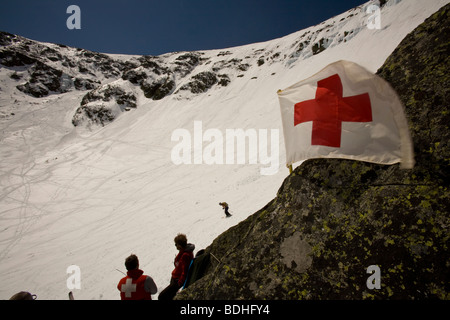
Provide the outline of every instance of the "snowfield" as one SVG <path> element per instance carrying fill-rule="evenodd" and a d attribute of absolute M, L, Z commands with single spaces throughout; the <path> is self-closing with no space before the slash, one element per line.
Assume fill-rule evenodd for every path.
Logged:
<path fill-rule="evenodd" d="M 221 233 L 245 219 L 273 199 L 289 171 L 285 167 L 284 146 L 277 92 L 317 72 L 330 63 L 340 60 L 353 61 L 375 73 L 404 37 L 433 13 L 450 1 L 391 0 L 381 9 L 381 29 L 367 29 L 366 4 L 330 19 L 321 24 L 272 41 L 219 50 L 203 51 L 201 56 L 211 62 L 197 65 L 191 74 L 209 71 L 224 60 L 241 59 L 250 65 L 246 72 L 230 68 L 227 73 L 232 80 L 227 86 L 214 86 L 204 93 L 196 94 L 181 90 L 160 100 L 147 99 L 139 88 L 121 79 L 99 79 L 104 83 L 110 82 L 129 87 L 137 96 L 137 108 L 120 114 L 117 119 L 104 127 L 73 127 L 72 119 L 86 91 L 71 91 L 36 99 L 19 91 L 10 75 L 21 67 L 8 68 L 0 65 L 0 278 L 0 299 L 9 299 L 13 294 L 23 290 L 36 294 L 38 299 L 67 299 L 67 292 L 73 291 L 76 299 L 99 300 L 118 300 L 120 296 L 116 286 L 125 271 L 124 259 L 133 252 L 139 257 L 141 269 L 155 280 L 159 292 L 169 284 L 174 258 L 177 252 L 173 240 L 177 233 L 185 233 L 197 251 L 206 247 Z M 171 138 L 176 129 L 186 129 L 192 134 L 192 147 L 201 145 L 203 152 L 211 142 L 206 140 L 194 142 L 194 122 L 201 122 L 203 135 L 209 128 L 225 135 L 227 129 L 259 130 L 266 128 L 269 142 L 271 130 L 278 130 L 279 168 L 270 175 L 261 175 L 261 168 L 271 167 L 258 159 L 254 165 L 247 156 L 244 164 L 186 164 L 175 165 L 172 160 L 172 150 L 178 143 Z M 79 266 L 81 271 L 81 289 L 69 289 L 67 268 L 72 265 Z M 297 51 L 301 42 L 311 46 L 323 39 L 321 53 L 314 54 L 312 50 Z M 232 217 L 226 219 L 220 204 L 223 200 L 229 203 Z M 137 56 L 109 56 L 114 59 L 131 60 Z M 179 56 L 171 53 L 159 57 L 168 61 Z M 270 143 L 257 146 L 271 154 Z M 258 64 L 262 56 L 264 63 Z"/>

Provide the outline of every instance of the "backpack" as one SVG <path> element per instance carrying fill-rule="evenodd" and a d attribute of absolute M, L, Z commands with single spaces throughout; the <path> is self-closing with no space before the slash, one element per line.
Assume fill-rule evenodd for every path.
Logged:
<path fill-rule="evenodd" d="M 183 289 L 184 289 L 203 277 L 207 268 L 209 264 L 210 258 L 210 254 L 205 252 L 204 248 L 196 254 L 195 258 L 191 261 L 185 283 L 184 282 Z"/>

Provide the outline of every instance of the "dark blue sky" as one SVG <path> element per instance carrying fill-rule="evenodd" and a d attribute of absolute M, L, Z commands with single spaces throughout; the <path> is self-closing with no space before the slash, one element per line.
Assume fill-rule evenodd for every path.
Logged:
<path fill-rule="evenodd" d="M 157 55 L 177 51 L 187 51 L 225 48 L 275 39 L 316 24 L 368 1 L 363 0 L 188 0 L 21 0 L 0 0 L 0 30 L 16 34 L 39 41 L 51 42 L 106 53 L 141 54 Z M 81 10 L 81 30 L 69 30 L 66 26 L 66 22 L 70 15 L 65 12 L 70 5 L 78 5 Z"/>

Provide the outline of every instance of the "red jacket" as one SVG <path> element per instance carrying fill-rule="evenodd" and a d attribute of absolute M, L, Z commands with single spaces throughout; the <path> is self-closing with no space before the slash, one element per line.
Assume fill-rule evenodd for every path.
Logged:
<path fill-rule="evenodd" d="M 146 275 L 143 275 L 143 271 L 139 269 L 135 269 L 127 272 L 127 276 L 121 279 L 118 284 L 117 287 L 120 292 L 121 300 L 151 300 L 151 294 L 155 294 L 157 291 L 156 285 L 151 277 Z"/>
<path fill-rule="evenodd" d="M 180 250 L 176 257 L 174 261 L 175 268 L 172 273 L 172 278 L 178 280 L 178 285 L 181 287 L 184 283 L 186 279 L 189 267 L 191 262 L 194 257 L 193 255 L 193 251 L 196 247 L 192 244 L 187 244 L 186 248 L 182 250 Z"/>

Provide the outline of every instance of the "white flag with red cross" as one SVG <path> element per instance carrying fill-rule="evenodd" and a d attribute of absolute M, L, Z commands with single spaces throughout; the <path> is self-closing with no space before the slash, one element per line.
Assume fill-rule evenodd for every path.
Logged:
<path fill-rule="evenodd" d="M 412 168 L 414 164 L 413 146 L 403 106 L 397 94 L 385 80 L 355 63 L 346 61 L 339 61 L 329 65 L 316 74 L 285 89 L 278 91 L 283 127 L 286 151 L 286 161 L 288 165 L 311 158 L 337 158 L 357 160 L 382 164 L 392 164 L 400 162 L 402 168 Z"/>

